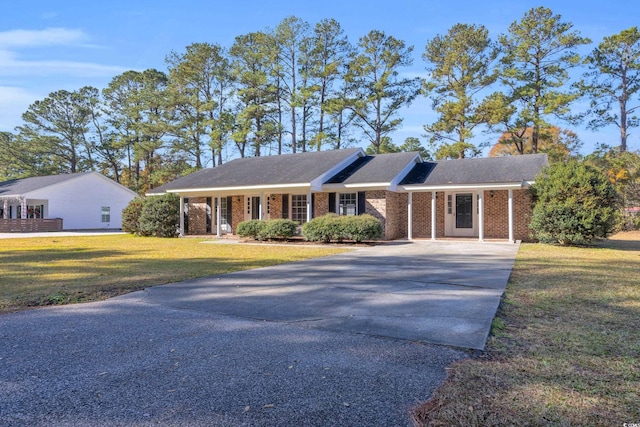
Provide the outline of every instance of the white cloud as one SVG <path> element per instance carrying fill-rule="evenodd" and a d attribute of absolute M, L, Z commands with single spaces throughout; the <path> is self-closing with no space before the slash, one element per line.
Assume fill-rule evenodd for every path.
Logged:
<path fill-rule="evenodd" d="M 17 48 L 43 46 L 62 45 L 68 45 L 80 43 L 88 40 L 88 36 L 81 30 L 77 29 L 55 28 L 47 28 L 42 30 L 23 30 L 19 29 L 0 32 L 0 48 Z"/>
<path fill-rule="evenodd" d="M 0 50 L 0 76 L 46 76 L 58 74 L 80 77 L 114 76 L 127 70 L 122 67 L 85 62 L 67 61 L 43 59 L 43 60 L 20 60 L 14 52 Z"/>
<path fill-rule="evenodd" d="M 55 50 L 49 50 L 41 55 L 46 55 L 39 59 L 23 59 L 20 54 L 25 49 L 41 47 L 64 46 L 72 49 L 80 47 L 84 48 L 97 46 L 86 44 L 90 37 L 80 29 L 53 28 L 47 28 L 42 30 L 24 30 L 20 29 L 0 32 L 0 77 L 24 77 L 60 75 L 68 75 L 76 77 L 88 77 L 116 75 L 126 70 L 125 68 L 88 62 L 59 60 L 55 58 Z"/>

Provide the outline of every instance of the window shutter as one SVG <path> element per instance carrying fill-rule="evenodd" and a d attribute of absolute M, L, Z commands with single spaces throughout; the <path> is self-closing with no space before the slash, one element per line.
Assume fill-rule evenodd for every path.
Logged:
<path fill-rule="evenodd" d="M 328 211 L 328 212 L 332 213 L 336 213 L 336 194 L 334 191 L 333 193 L 329 193 L 328 204 L 329 202 Z"/>
<path fill-rule="evenodd" d="M 282 218 L 284 219 L 288 219 L 289 217 L 289 195 L 287 194 L 283 194 L 282 197 Z"/>
<path fill-rule="evenodd" d="M 227 204 L 226 209 L 227 207 L 226 217 L 228 226 L 233 227 L 233 222 L 232 224 L 233 216 L 232 203 L 233 197 L 228 195 L 227 200 Z"/>
<path fill-rule="evenodd" d="M 308 217 L 313 218 L 314 218 L 313 212 L 314 212 L 315 201 L 316 195 L 317 194 L 313 193 L 311 195 L 311 204 L 310 202 L 311 215 Z"/>
<path fill-rule="evenodd" d="M 362 191 L 357 193 L 357 210 L 358 210 L 357 214 L 360 215 L 364 214 L 366 209 L 366 192 Z"/>
<path fill-rule="evenodd" d="M 206 200 L 206 233 L 211 233 L 212 227 L 212 197 L 207 197 Z"/>

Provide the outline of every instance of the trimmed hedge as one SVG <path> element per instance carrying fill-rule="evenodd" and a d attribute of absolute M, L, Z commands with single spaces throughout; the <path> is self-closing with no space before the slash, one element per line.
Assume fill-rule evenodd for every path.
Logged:
<path fill-rule="evenodd" d="M 282 239 L 286 240 L 296 234 L 297 227 L 297 223 L 289 219 L 273 219 L 265 222 L 264 226 L 258 234 L 258 240 Z"/>
<path fill-rule="evenodd" d="M 247 238 L 252 238 L 258 240 L 282 239 L 286 240 L 296 234 L 297 227 L 297 223 L 288 219 L 275 219 L 273 220 L 252 220 L 240 222 L 237 227 L 236 232 L 240 237 Z"/>
<path fill-rule="evenodd" d="M 237 227 L 236 232 L 240 237 L 247 238 L 252 238 L 257 239 L 259 234 L 263 229 L 265 225 L 265 221 L 261 220 L 249 220 L 240 222 Z"/>
<path fill-rule="evenodd" d="M 357 243 L 367 240 L 378 239 L 382 237 L 382 226 L 380 221 L 371 215 L 367 214 L 356 216 L 339 216 L 333 213 L 315 218 L 304 224 L 302 230 L 305 240 L 323 242 L 351 240 Z"/>

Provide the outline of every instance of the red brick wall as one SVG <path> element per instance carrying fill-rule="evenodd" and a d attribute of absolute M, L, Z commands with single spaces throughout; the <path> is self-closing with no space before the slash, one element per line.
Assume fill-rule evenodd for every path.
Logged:
<path fill-rule="evenodd" d="M 413 230 L 413 238 L 427 238 L 431 237 L 431 192 L 417 192 L 412 194 L 412 205 L 413 220 L 412 224 Z"/>
<path fill-rule="evenodd" d="M 242 196 L 232 196 L 232 202 L 231 223 L 232 233 L 235 234 L 237 226 L 240 222 L 244 221 L 244 214 L 246 206 L 245 207 L 246 201 L 246 197 Z"/>
<path fill-rule="evenodd" d="M 484 228 L 485 238 L 491 238 L 508 239 L 509 234 L 508 221 L 508 190 L 484 191 L 485 209 L 484 219 L 485 223 Z M 519 240 L 528 241 L 530 232 L 529 227 L 532 211 L 532 202 L 531 195 L 529 190 L 513 190 L 514 220 L 514 239 Z"/>
<path fill-rule="evenodd" d="M 188 211 L 189 215 L 188 234 L 206 234 L 206 197 L 192 197 L 188 199 Z"/>
<path fill-rule="evenodd" d="M 269 197 L 269 219 L 282 219 L 282 202 L 283 194 L 270 194 Z"/>
<path fill-rule="evenodd" d="M 314 193 L 313 198 L 312 214 L 312 218 L 320 217 L 328 213 L 329 203 L 329 193 Z"/>
<path fill-rule="evenodd" d="M 375 191 L 367 191 L 365 194 L 366 201 L 365 206 L 365 213 L 373 216 L 379 219 L 382 224 L 383 230 L 386 230 L 386 192 L 383 190 L 377 190 Z"/>
<path fill-rule="evenodd" d="M 408 197 L 407 193 L 398 193 L 387 191 L 386 194 L 386 227 L 384 235 L 385 239 L 393 239 L 406 238 L 407 236 L 408 210 Z"/>

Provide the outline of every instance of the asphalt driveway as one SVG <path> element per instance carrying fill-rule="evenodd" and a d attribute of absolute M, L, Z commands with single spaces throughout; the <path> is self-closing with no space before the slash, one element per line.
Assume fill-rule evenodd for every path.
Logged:
<path fill-rule="evenodd" d="M 459 347 L 482 348 L 517 250 L 517 245 L 467 242 L 419 242 L 372 247 L 336 256 L 152 288 L 102 302 L 40 309 L 0 316 L 0 425 L 49 426 L 146 425 L 225 426 L 361 426 L 410 425 L 408 411 L 416 402 L 427 399 L 445 377 L 445 366 L 468 355 L 463 349 L 432 344 L 437 343 Z"/>

